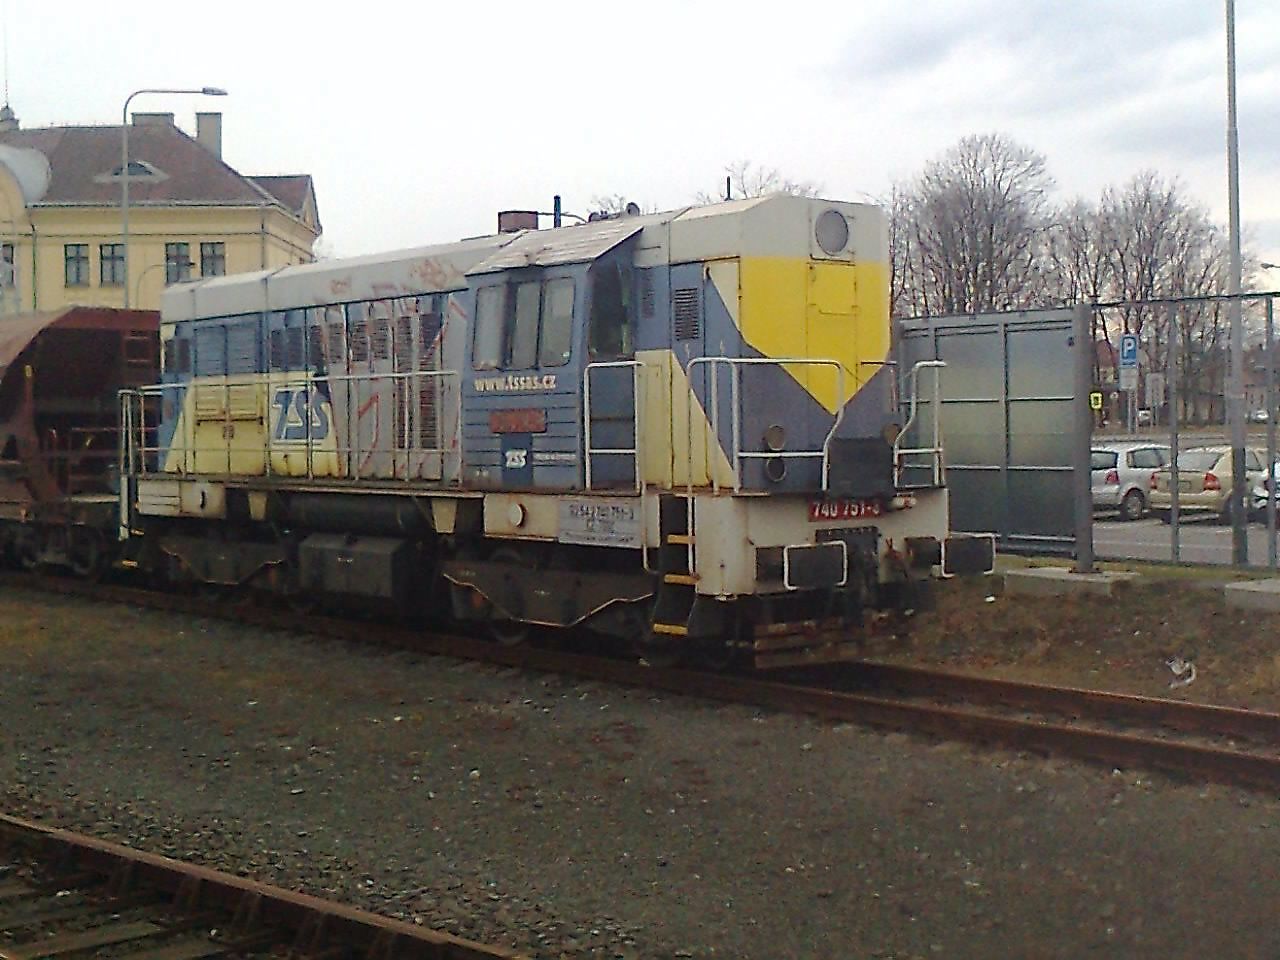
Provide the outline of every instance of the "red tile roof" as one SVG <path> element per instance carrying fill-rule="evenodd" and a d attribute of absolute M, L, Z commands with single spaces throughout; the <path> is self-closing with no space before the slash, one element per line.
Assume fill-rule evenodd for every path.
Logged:
<path fill-rule="evenodd" d="M 165 176 L 152 181 L 136 175 L 130 181 L 130 205 L 279 205 L 296 214 L 300 206 L 293 203 L 292 183 L 276 189 L 255 181 L 306 179 L 310 177 L 258 178 L 243 176 L 173 124 L 151 123 L 129 127 L 129 154 L 132 162 L 144 161 Z M 0 132 L 0 143 L 37 149 L 47 156 L 53 173 L 48 191 L 35 205 L 77 205 L 110 206 L 119 204 L 120 182 L 114 175 L 121 163 L 121 128 L 117 126 L 70 126 Z"/>
<path fill-rule="evenodd" d="M 309 201 L 312 207 L 315 228 L 318 233 L 321 229 L 314 194 L 314 188 L 311 176 L 306 174 L 265 176 L 253 175 L 248 178 L 276 198 L 283 206 L 300 219 L 305 219 L 306 209 Z"/>

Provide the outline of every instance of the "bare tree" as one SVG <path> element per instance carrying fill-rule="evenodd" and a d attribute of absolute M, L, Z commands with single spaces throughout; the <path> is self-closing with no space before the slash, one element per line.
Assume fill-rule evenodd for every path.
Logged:
<path fill-rule="evenodd" d="M 1053 214 L 1047 237 L 1047 251 L 1050 274 L 1046 285 L 1049 298 L 1057 304 L 1098 303 L 1110 298 L 1112 283 L 1111 249 L 1114 244 L 1114 224 L 1097 206 L 1081 198 L 1077 198 Z M 1110 328 L 1102 311 L 1094 311 L 1091 319 L 1092 343 L 1106 343 L 1108 351 L 1093 350 L 1094 383 L 1102 383 L 1102 354 L 1115 355 Z"/>
<path fill-rule="evenodd" d="M 624 194 L 618 193 L 604 195 L 593 195 L 590 200 L 590 209 L 593 213 L 598 211 L 612 217 L 627 212 L 628 205 L 634 202 Z M 642 213 L 657 213 L 657 206 L 650 204 L 635 203 L 635 207 Z"/>
<path fill-rule="evenodd" d="M 813 181 L 803 180 L 793 180 L 783 175 L 778 169 L 755 164 L 748 160 L 740 160 L 728 164 L 724 167 L 725 183 L 715 194 L 700 191 L 696 196 L 697 203 L 714 203 L 729 199 L 739 199 L 757 197 L 772 193 L 785 193 L 799 196 L 814 197 L 821 191 L 821 185 Z"/>
<path fill-rule="evenodd" d="M 1143 171 L 1119 188 L 1105 189 L 1100 205 L 1101 215 L 1111 226 L 1107 244 L 1110 261 L 1109 298 L 1122 303 L 1116 319 L 1117 331 L 1137 334 L 1149 358 L 1150 370 L 1165 371 L 1170 333 L 1168 307 L 1147 305 L 1147 301 L 1203 297 L 1226 290 L 1227 249 L 1224 236 L 1203 208 L 1189 200 L 1176 180 L 1167 181 L 1154 171 Z M 1190 302 L 1178 306 L 1175 313 L 1182 358 L 1179 374 L 1185 416 L 1213 419 L 1219 411 L 1224 374 L 1224 324 L 1220 303 Z"/>
<path fill-rule="evenodd" d="M 894 272 L 902 282 L 897 308 L 900 313 L 966 313 L 1040 305 L 1048 293 L 1045 280 L 1052 267 L 1045 257 L 1050 220 L 1048 195 L 1053 185 L 1043 156 L 998 134 L 966 136 L 939 158 L 929 163 L 913 183 L 900 189 L 894 213 L 903 220 L 891 230 L 897 247 L 890 254 L 903 259 Z"/>

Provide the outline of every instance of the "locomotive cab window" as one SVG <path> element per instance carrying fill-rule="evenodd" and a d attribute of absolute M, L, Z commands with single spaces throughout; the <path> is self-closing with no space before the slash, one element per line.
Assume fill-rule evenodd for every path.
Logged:
<path fill-rule="evenodd" d="M 527 369 L 536 366 L 538 332 L 541 297 L 541 283 L 535 281 L 518 283 L 515 288 L 514 311 L 511 327 L 511 335 L 506 367 L 510 369 Z"/>
<path fill-rule="evenodd" d="M 570 360 L 572 341 L 572 322 L 575 287 L 574 280 L 567 278 L 546 281 L 542 293 L 542 313 L 539 355 L 539 365 L 545 367 L 565 365 Z"/>
<path fill-rule="evenodd" d="M 609 360 L 632 356 L 634 348 L 630 288 L 630 271 L 619 267 L 617 263 L 603 263 L 592 269 L 591 302 L 588 329 L 588 346 L 591 360 Z"/>
<path fill-rule="evenodd" d="M 476 303 L 473 349 L 473 366 L 477 369 L 499 369 L 504 365 L 505 343 L 505 316 L 506 286 L 490 286 L 478 290 Z"/>
<path fill-rule="evenodd" d="M 528 370 L 536 367 L 564 366 L 571 356 L 574 282 L 570 277 L 544 280 L 533 280 L 481 288 L 477 293 L 473 342 L 473 368 L 478 369 Z"/>

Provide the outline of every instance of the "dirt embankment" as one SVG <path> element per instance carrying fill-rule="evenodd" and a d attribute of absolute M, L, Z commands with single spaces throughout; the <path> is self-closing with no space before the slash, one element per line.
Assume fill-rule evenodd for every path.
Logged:
<path fill-rule="evenodd" d="M 1187 578 L 1146 577 L 1118 586 L 1112 598 L 1086 595 L 1052 598 L 1005 595 L 999 575 L 987 578 L 949 581 L 938 588 L 934 608 L 878 632 L 866 645 L 867 656 L 895 662 L 944 667 L 1011 678 L 1280 711 L 1280 615 L 1236 609 L 1226 605 L 1219 583 Z M 1188 683 L 1187 663 L 1194 664 L 1194 680 Z"/>

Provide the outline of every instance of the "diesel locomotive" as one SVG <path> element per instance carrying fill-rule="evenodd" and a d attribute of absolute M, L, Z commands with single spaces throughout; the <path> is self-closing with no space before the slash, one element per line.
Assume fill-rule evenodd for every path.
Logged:
<path fill-rule="evenodd" d="M 882 213 L 871 205 L 774 195 L 654 214 L 617 217 L 552 229 L 528 229 L 399 252 L 196 281 L 171 287 L 162 302 L 160 382 L 122 390 L 118 531 L 124 563 L 160 572 L 168 580 L 253 588 L 304 606 L 322 600 L 477 622 L 506 644 L 521 642 L 533 629 L 577 627 L 634 644 L 649 658 L 749 653 L 760 667 L 849 657 L 864 610 L 911 601 L 915 587 L 933 577 L 991 569 L 991 538 L 949 535 L 946 479 L 935 429 L 902 430 L 939 370 L 897 370 L 891 361 L 886 229 Z M 900 384 L 910 386 L 912 405 L 905 417 L 897 399 Z"/>

